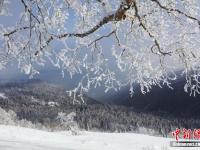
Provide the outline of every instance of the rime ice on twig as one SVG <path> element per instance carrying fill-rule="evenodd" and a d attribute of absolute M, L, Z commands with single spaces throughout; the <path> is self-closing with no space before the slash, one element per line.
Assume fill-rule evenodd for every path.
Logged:
<path fill-rule="evenodd" d="M 102 0 L 85 1 L 77 0 L 60 0 L 56 1 L 42 0 L 19 0 L 18 2 L 23 8 L 18 22 L 12 27 L 0 26 L 0 69 L 5 68 L 8 63 L 17 61 L 20 69 L 31 76 L 38 73 L 35 63 L 43 67 L 48 58 L 55 67 L 61 68 L 63 76 L 67 72 L 72 77 L 76 74 L 83 74 L 76 88 L 75 88 L 68 93 L 74 94 L 74 102 L 78 99 L 77 97 L 83 98 L 84 93 L 88 92 L 92 87 L 105 86 L 105 92 L 112 90 L 118 90 L 124 86 L 130 86 L 130 94 L 134 95 L 134 84 L 140 84 L 142 94 L 150 91 L 152 87 L 165 85 L 172 89 L 170 82 L 177 79 L 177 69 L 181 71 L 186 78 L 185 91 L 191 94 L 199 94 L 199 75 L 200 77 L 199 63 L 200 33 L 199 29 L 200 21 L 200 5 L 199 0 L 176 1 L 166 0 L 118 0 L 114 1 Z M 4 0 L 0 2 L 1 15 L 7 15 L 9 0 Z M 74 46 L 70 45 L 68 41 L 73 41 Z M 107 43 L 108 47 L 104 47 L 105 43 Z M 59 48 L 54 47 L 59 44 Z"/>

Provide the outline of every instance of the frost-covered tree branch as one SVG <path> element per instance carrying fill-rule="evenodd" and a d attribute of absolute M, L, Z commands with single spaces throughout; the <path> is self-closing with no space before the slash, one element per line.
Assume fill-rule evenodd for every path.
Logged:
<path fill-rule="evenodd" d="M 199 77 L 200 73 L 199 66 L 199 59 L 200 55 L 199 51 L 200 43 L 198 40 L 200 36 L 200 5 L 199 0 L 119 0 L 112 1 L 106 0 L 92 0 L 88 1 L 76 0 L 17 0 L 23 9 L 17 21 L 15 26 L 8 27 L 1 23 L 0 28 L 0 69 L 6 68 L 11 63 L 18 63 L 19 69 L 32 77 L 39 72 L 36 66 L 40 65 L 44 66 L 46 61 L 50 60 L 54 66 L 60 68 L 63 74 L 69 73 L 72 77 L 76 74 L 82 74 L 82 78 L 76 87 L 68 93 L 73 94 L 75 101 L 77 98 L 77 93 L 81 97 L 93 87 L 104 86 L 106 92 L 110 90 L 118 90 L 122 87 L 126 86 L 130 86 L 130 94 L 133 95 L 134 91 L 134 84 L 140 84 L 142 94 L 150 91 L 153 86 L 161 86 L 166 85 L 171 88 L 171 82 L 181 76 L 185 76 L 186 82 L 184 89 L 192 95 L 199 94 Z M 0 0 L 0 14 L 4 16 L 16 14 L 10 14 L 9 7 L 11 0 Z M 75 43 L 75 47 L 71 45 L 69 41 Z M 55 47 L 59 45 L 60 49 Z"/>

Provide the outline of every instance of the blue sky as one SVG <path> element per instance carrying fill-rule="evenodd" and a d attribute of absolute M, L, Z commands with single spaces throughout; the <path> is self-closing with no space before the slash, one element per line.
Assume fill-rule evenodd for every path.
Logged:
<path fill-rule="evenodd" d="M 72 87 L 76 86 L 81 75 L 76 75 L 71 79 L 69 75 L 67 74 L 66 73 L 65 78 L 62 78 L 61 70 L 58 69 L 54 67 L 48 62 L 47 62 L 45 67 L 41 68 L 40 69 L 40 74 L 35 76 L 34 78 L 38 78 L 52 83 L 58 84 L 67 88 L 67 89 L 71 89 Z M 11 81 L 15 81 L 29 78 L 29 76 L 22 73 L 20 71 L 17 67 L 16 64 L 11 64 L 13 65 L 9 65 L 6 69 L 0 71 L 0 81 L 7 82 Z M 0 16 L 0 24 L 2 24 L 6 26 L 11 26 L 15 25 L 19 18 L 20 13 L 23 9 L 23 8 L 22 4 L 17 1 L 11 1 L 13 2 L 9 5 L 9 9 L 11 12 L 12 16 Z M 111 58 L 111 46 L 110 42 L 114 42 L 108 39 L 104 39 L 101 43 L 103 47 L 104 53 L 107 57 Z M 90 96 L 96 99 L 102 100 L 101 99 L 102 96 L 106 97 L 103 89 L 101 88 L 97 88 L 99 89 L 93 89 L 87 94 Z M 73 29 L 74 20 L 73 11 L 71 11 L 70 17 L 70 21 L 66 25 Z M 54 46 L 55 49 L 60 49 L 63 47 L 58 44 L 55 43 Z M 69 39 L 68 42 L 69 46 L 73 47 L 74 43 L 72 42 L 74 41 Z M 100 32 L 106 32 L 104 31 L 108 29 L 103 29 L 105 30 Z M 112 62 L 109 64 L 112 65 Z"/>

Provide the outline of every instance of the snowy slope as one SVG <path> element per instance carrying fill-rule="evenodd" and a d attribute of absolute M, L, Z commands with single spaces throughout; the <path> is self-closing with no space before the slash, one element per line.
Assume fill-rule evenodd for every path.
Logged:
<path fill-rule="evenodd" d="M 0 150 L 176 150 L 179 148 L 169 148 L 169 141 L 174 139 L 169 139 L 144 135 L 129 133 L 109 133 L 87 132 L 81 132 L 81 135 L 75 136 L 70 135 L 66 132 L 49 132 L 19 127 L 9 126 L 0 125 Z M 188 148 L 183 149 L 186 150 Z M 196 148 L 192 148 L 193 150 Z"/>
<path fill-rule="evenodd" d="M 7 96 L 6 98 L 5 93 L 0 93 L 0 98 L 5 99 L 7 99 Z"/>

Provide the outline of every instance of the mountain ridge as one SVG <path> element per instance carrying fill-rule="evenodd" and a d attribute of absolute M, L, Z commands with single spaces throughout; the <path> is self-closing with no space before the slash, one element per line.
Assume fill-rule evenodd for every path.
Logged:
<path fill-rule="evenodd" d="M 135 92 L 132 98 L 130 97 L 128 92 L 128 88 L 123 89 L 122 91 L 117 94 L 113 95 L 111 99 L 108 103 L 118 105 L 123 105 L 129 107 L 133 107 L 136 109 L 141 111 L 155 113 L 160 114 L 164 114 L 173 115 L 179 117 L 195 117 L 199 118 L 200 116 L 200 95 L 196 95 L 196 97 L 190 95 L 184 91 L 184 86 L 185 82 L 183 78 L 173 82 L 171 86 L 174 88 L 173 90 L 167 87 L 166 86 L 162 88 L 158 87 L 157 86 L 152 88 L 149 93 L 143 94 L 140 91 L 139 86 L 136 86 L 135 91 Z"/>

